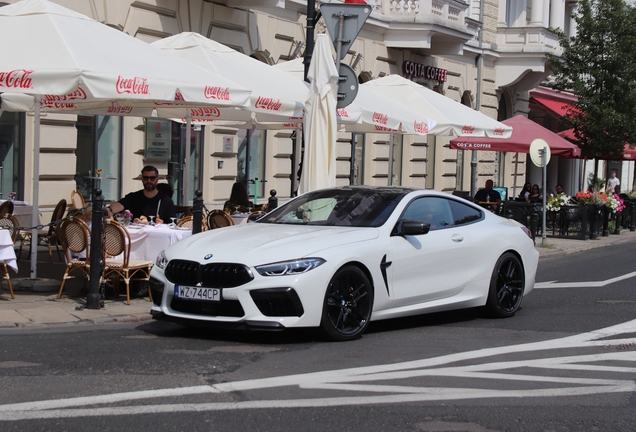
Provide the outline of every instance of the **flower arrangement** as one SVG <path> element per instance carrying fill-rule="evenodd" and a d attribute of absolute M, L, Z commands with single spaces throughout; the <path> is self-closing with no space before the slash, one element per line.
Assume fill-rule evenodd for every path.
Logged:
<path fill-rule="evenodd" d="M 96 169 L 95 172 L 96 176 L 99 177 L 103 174 L 103 170 L 101 169 Z"/>
<path fill-rule="evenodd" d="M 616 213 L 620 213 L 625 207 L 624 202 L 620 197 L 619 195 L 615 194 L 609 194 L 607 199 L 606 206 L 611 212 Z"/>
<path fill-rule="evenodd" d="M 608 198 L 607 194 L 599 191 L 593 192 L 589 191 L 583 192 L 576 192 L 576 198 L 581 205 L 586 205 L 588 204 L 602 206 L 606 205 Z"/>
<path fill-rule="evenodd" d="M 558 194 L 551 194 L 547 197 L 546 202 L 546 207 L 547 211 L 560 211 L 561 207 L 569 204 L 572 198 L 564 193 Z"/>

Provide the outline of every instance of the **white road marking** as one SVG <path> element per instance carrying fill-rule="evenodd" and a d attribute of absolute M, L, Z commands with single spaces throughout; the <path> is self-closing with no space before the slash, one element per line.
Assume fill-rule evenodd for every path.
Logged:
<path fill-rule="evenodd" d="M 636 272 L 632 272 L 627 274 L 613 278 L 602 281 L 574 282 L 568 282 L 558 283 L 554 281 L 535 283 L 534 289 L 559 288 L 578 288 L 597 287 L 601 287 L 623 280 L 631 278 L 636 276 Z"/>
<path fill-rule="evenodd" d="M 626 351 L 512 361 L 502 361 L 460 366 L 451 366 L 455 363 L 508 354 L 574 348 L 624 346 L 636 346 L 636 338 L 608 339 L 636 333 L 636 319 L 625 323 L 590 332 L 553 340 L 479 350 L 408 362 L 232 382 L 208 386 L 162 389 L 63 399 L 0 405 L 0 420 L 12 420 L 131 415 L 158 413 L 277 408 L 316 407 L 493 398 L 550 397 L 630 392 L 636 391 L 636 383 L 633 379 L 634 368 L 627 366 L 630 362 L 636 366 L 636 351 Z M 257 400 L 241 402 L 226 402 L 152 405 L 152 399 L 210 393 L 217 394 L 291 386 L 303 389 L 335 390 L 354 393 L 343 397 L 312 398 L 288 400 Z M 440 376 L 541 383 L 552 388 L 500 390 L 493 389 L 389 385 L 385 384 L 388 380 L 408 380 L 412 384 L 415 378 Z M 556 376 L 555 371 L 572 369 L 580 371 L 603 372 L 611 373 L 613 379 Z M 133 400 L 148 400 L 146 405 L 82 408 L 87 406 L 111 404 Z M 518 374 L 506 370 L 519 368 L 526 370 L 553 370 L 549 376 Z M 624 379 L 615 379 L 620 372 L 627 374 Z M 375 396 L 369 394 L 380 392 L 384 394 Z M 380 380 L 384 384 L 374 384 Z"/>

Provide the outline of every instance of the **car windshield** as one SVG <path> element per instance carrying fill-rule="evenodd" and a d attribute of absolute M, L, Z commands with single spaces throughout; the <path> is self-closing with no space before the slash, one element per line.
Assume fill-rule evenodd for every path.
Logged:
<path fill-rule="evenodd" d="M 379 227 L 384 224 L 399 202 L 410 190 L 402 188 L 362 188 L 348 187 L 342 188 L 319 190 L 305 194 L 273 211 L 258 220 L 259 223 L 287 224 L 305 224 L 323 226 Z"/>

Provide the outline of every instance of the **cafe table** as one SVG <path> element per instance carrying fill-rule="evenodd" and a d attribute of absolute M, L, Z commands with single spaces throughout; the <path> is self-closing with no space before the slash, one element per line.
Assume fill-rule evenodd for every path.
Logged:
<path fill-rule="evenodd" d="M 192 235 L 192 228 L 170 227 L 170 224 L 159 224 L 154 226 L 148 225 L 136 225 L 132 224 L 126 227 L 131 239 L 130 259 L 135 260 L 144 260 L 154 262 L 158 254 L 165 249 L 176 242 Z"/>
<path fill-rule="evenodd" d="M 18 269 L 16 257 L 14 248 L 14 244 L 11 237 L 10 231 L 5 229 L 0 229 L 0 260 L 3 260 L 6 264 L 6 265 L 12 269 L 17 273 Z"/>

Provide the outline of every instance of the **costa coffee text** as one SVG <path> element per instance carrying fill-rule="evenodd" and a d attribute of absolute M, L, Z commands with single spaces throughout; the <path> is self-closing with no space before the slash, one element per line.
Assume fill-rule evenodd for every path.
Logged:
<path fill-rule="evenodd" d="M 442 82 L 447 82 L 447 70 L 408 61 L 404 61 L 403 66 L 403 72 L 405 76 L 407 75 L 415 77 L 421 77 Z"/>

